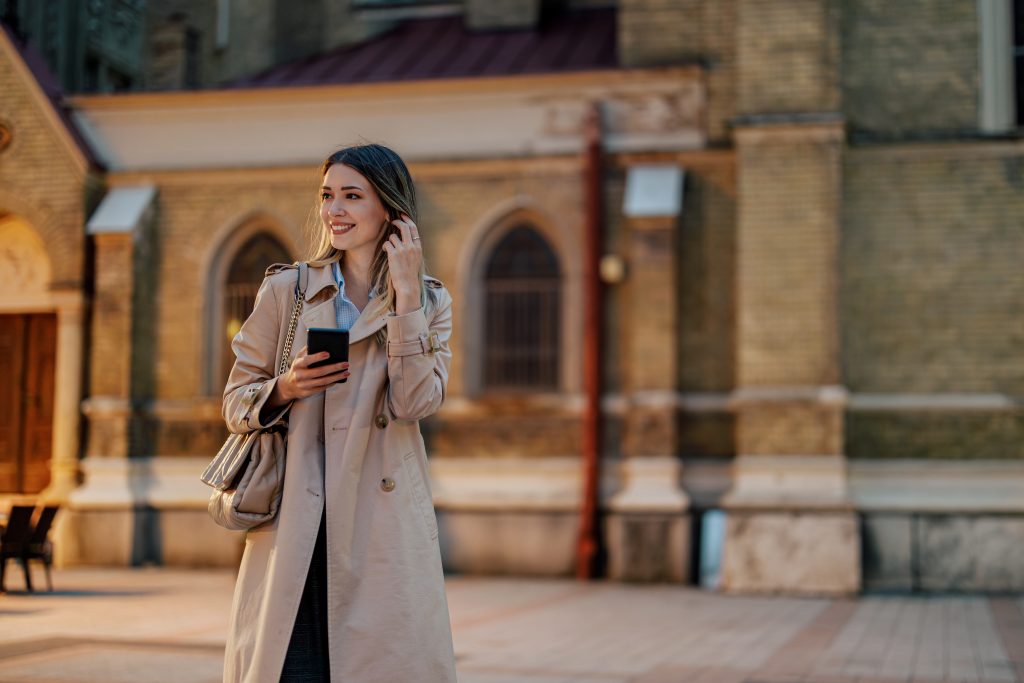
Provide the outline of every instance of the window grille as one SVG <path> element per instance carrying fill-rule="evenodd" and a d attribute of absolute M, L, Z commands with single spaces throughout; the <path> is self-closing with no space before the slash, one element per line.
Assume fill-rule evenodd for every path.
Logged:
<path fill-rule="evenodd" d="M 485 312 L 484 347 L 485 351 L 484 386 L 490 390 L 514 391 L 521 390 L 552 390 L 558 388 L 560 323 L 560 274 L 557 256 L 542 236 L 530 226 L 522 225 L 514 228 L 503 237 L 490 255 L 485 270 L 484 299 Z"/>

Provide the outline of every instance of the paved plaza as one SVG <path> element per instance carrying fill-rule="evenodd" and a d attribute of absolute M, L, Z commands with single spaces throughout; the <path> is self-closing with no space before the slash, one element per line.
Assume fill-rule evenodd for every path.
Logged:
<path fill-rule="evenodd" d="M 1024 600 L 1019 596 L 868 596 L 855 600 L 725 596 L 685 587 L 454 576 L 447 581 L 460 683 L 870 683 L 961 681 L 1024 682 Z M 0 597 L 0 683 L 212 683 L 219 680 L 233 572 L 151 569 L 69 569 L 55 572 L 56 593 L 22 593 L 20 568 L 10 565 L 7 580 L 11 592 Z"/>

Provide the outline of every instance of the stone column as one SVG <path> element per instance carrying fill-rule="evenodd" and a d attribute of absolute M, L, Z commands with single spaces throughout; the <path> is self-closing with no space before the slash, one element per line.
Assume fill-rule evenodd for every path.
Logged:
<path fill-rule="evenodd" d="M 846 392 L 841 385 L 838 346 L 837 285 L 841 149 L 844 137 L 842 122 L 745 125 L 736 130 L 739 208 L 737 239 L 737 317 L 736 388 L 731 397 L 737 423 L 733 487 L 723 500 L 727 518 L 721 585 L 725 591 L 842 594 L 860 589 L 860 546 L 858 521 L 847 494 L 846 465 L 843 450 L 843 420 Z"/>
<path fill-rule="evenodd" d="M 84 301 L 81 291 L 54 293 L 54 299 L 57 305 L 57 343 L 51 472 L 51 484 L 39 495 L 42 501 L 63 503 L 80 482 L 79 451 L 80 412 L 81 408 L 84 336 Z"/>
<path fill-rule="evenodd" d="M 156 518 L 145 509 L 146 488 L 152 484 L 148 463 L 133 460 L 133 434 L 136 430 L 134 404 L 137 391 L 132 359 L 137 352 L 137 278 L 140 272 L 139 248 L 154 218 L 155 187 L 112 188 L 88 222 L 86 231 L 93 241 L 95 279 L 90 332 L 89 395 L 81 405 L 88 424 L 84 458 L 81 462 L 83 485 L 70 494 L 62 526 L 56 561 L 61 565 L 76 564 L 132 565 L 151 559 L 152 526 Z"/>
<path fill-rule="evenodd" d="M 147 76 L 147 90 L 178 90 L 198 87 L 198 67 L 196 63 L 199 57 L 194 46 L 199 44 L 197 32 L 188 25 L 187 16 L 179 13 L 157 21 L 150 33 L 147 45 L 149 66 Z"/>
<path fill-rule="evenodd" d="M 621 489 L 608 503 L 607 538 L 610 577 L 617 580 L 686 582 L 689 575 L 690 536 L 689 499 L 680 486 L 681 466 L 678 457 L 678 360 L 678 299 L 676 237 L 682 205 L 682 171 L 677 167 L 631 167 L 628 177 L 624 227 L 628 235 L 628 293 L 623 313 L 628 328 L 624 358 L 618 359 L 627 374 L 625 381 L 627 405 L 622 446 Z"/>
<path fill-rule="evenodd" d="M 86 451 L 86 457 L 129 457 L 130 428 L 133 275 L 134 269 L 132 233 L 95 234 L 95 299 L 92 325 L 90 377 L 91 394 L 86 403 L 86 413 L 89 419 L 89 430 Z"/>
<path fill-rule="evenodd" d="M 727 518 L 720 584 L 725 591 L 839 594 L 858 591 L 860 583 L 860 546 L 858 520 L 848 498 L 843 443 L 843 421 L 846 391 L 841 385 L 837 308 L 838 244 L 840 223 L 842 154 L 845 138 L 840 108 L 838 15 L 835 4 L 822 0 L 737 0 L 737 117 L 733 126 L 737 174 L 735 390 L 730 400 L 736 416 L 736 452 L 732 488 L 723 500 Z"/>
<path fill-rule="evenodd" d="M 88 564 L 131 565 L 133 544 L 133 508 L 128 476 L 129 472 L 131 410 L 132 298 L 134 265 L 133 233 L 129 232 L 94 233 L 95 271 L 95 294 L 92 313 L 90 355 L 90 395 L 81 406 L 88 424 L 84 459 L 81 463 L 84 485 L 70 495 L 69 507 L 59 528 L 56 563 L 60 566 L 83 563 Z"/>

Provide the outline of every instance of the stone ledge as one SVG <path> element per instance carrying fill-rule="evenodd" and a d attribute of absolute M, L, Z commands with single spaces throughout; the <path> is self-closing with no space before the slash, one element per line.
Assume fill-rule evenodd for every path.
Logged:
<path fill-rule="evenodd" d="M 969 513 L 1024 513 L 1024 461 L 951 461 L 939 462 L 928 460 L 848 460 L 848 475 L 850 496 L 856 508 L 864 512 Z"/>

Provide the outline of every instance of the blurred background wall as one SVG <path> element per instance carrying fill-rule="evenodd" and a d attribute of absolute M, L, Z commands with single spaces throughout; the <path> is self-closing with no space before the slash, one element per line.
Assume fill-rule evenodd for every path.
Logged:
<path fill-rule="evenodd" d="M 219 399 L 232 359 L 228 343 L 249 310 L 267 264 L 303 257 L 322 158 L 341 145 L 370 141 L 389 145 L 411 163 L 428 266 L 455 297 L 454 366 L 446 405 L 425 423 L 445 566 L 453 572 L 572 574 L 583 505 L 588 381 L 581 350 L 592 335 L 600 344 L 598 573 L 622 580 L 697 582 L 727 590 L 844 593 L 860 590 L 1019 590 L 1024 587 L 1024 263 L 1024 4 L 1018 0 L 532 0 L 168 1 L 0 1 L 0 341 L 7 385 L 0 400 L 0 494 L 7 502 L 39 496 L 63 503 L 58 551 L 64 563 L 231 565 L 240 557 L 242 540 L 209 524 L 198 474 L 225 437 Z M 600 225 L 601 326 L 586 327 L 587 231 Z M 588 181 L 588 134 L 599 139 L 598 181 Z"/>

